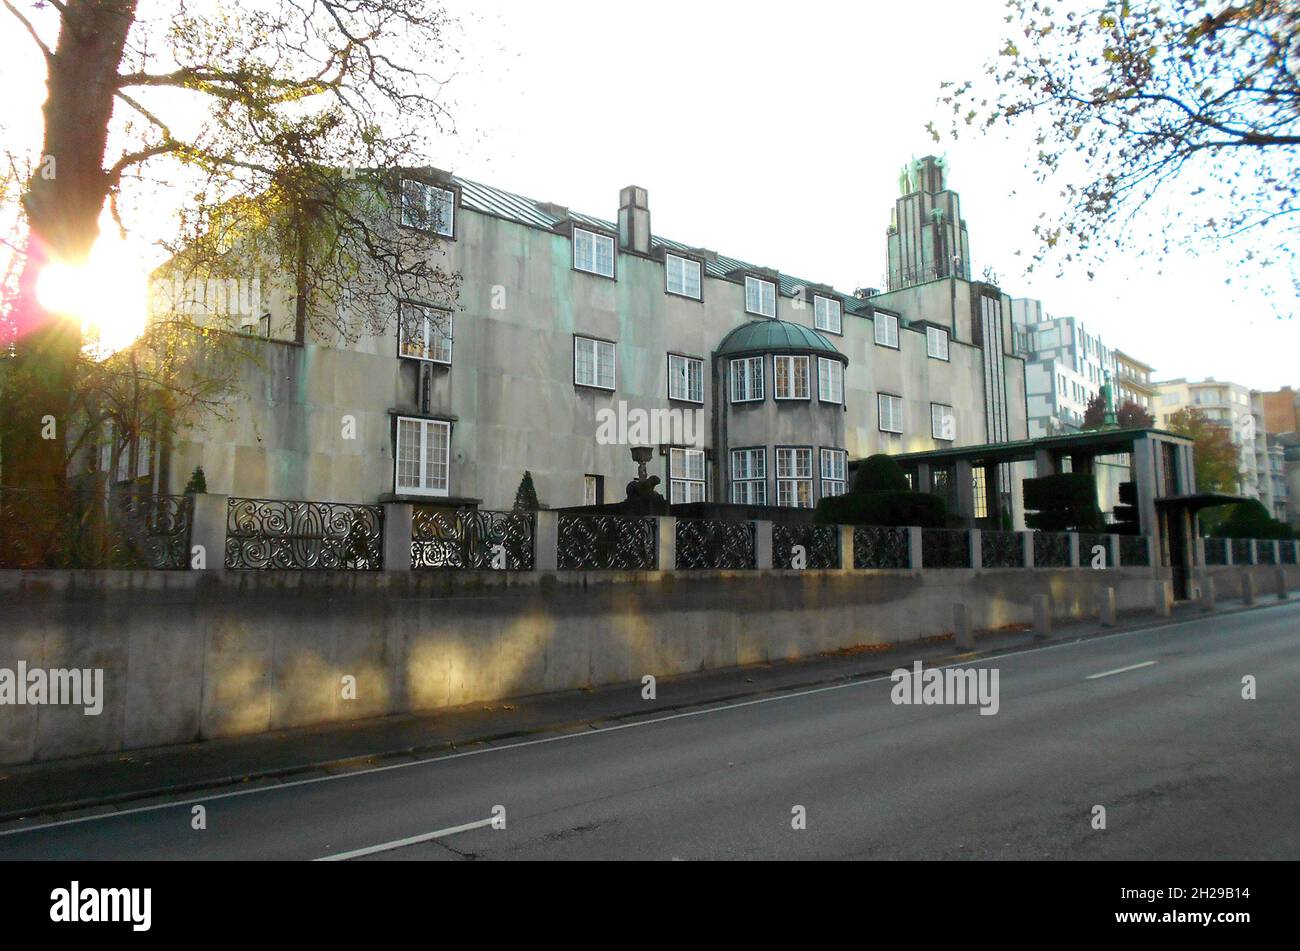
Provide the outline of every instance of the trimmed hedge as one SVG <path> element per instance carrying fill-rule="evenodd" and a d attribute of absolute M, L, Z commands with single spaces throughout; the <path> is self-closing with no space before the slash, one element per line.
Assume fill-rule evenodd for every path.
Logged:
<path fill-rule="evenodd" d="M 1075 531 L 1096 531 L 1104 528 L 1104 521 L 1096 500 L 1096 489 L 1093 473 L 1081 472 L 1077 473 L 1064 473 L 1023 480 L 1023 496 L 1027 514 L 1026 523 L 1029 528 L 1048 532 Z"/>
<path fill-rule="evenodd" d="M 894 526 L 913 526 L 939 528 L 945 527 L 945 505 L 939 496 L 908 491 L 878 491 L 866 493 L 854 493 L 821 499 L 817 507 L 816 514 L 818 523 L 833 524 Z"/>

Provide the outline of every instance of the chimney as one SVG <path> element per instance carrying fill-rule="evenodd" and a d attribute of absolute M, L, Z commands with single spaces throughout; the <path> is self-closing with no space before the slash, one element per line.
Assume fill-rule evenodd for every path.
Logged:
<path fill-rule="evenodd" d="M 620 205 L 618 215 L 619 237 L 620 247 L 624 250 L 646 254 L 650 252 L 651 232 L 647 190 L 637 186 L 628 186 L 620 190 Z"/>

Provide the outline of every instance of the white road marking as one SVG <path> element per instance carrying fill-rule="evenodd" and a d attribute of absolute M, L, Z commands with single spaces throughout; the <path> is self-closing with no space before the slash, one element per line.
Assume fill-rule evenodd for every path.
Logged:
<path fill-rule="evenodd" d="M 1147 661 L 1141 663 L 1090 675 L 1085 678 L 1087 680 L 1093 680 L 1155 665 L 1158 661 Z"/>
<path fill-rule="evenodd" d="M 890 674 L 877 677 L 851 681 L 745 701 L 725 706 L 686 711 L 659 717 L 494 746 L 488 746 L 366 769 L 175 801 L 106 812 L 93 815 L 0 831 L 1 837 L 45 830 L 62 826 L 102 820 L 140 813 L 207 803 L 218 800 L 368 775 L 417 766 L 427 766 L 464 757 L 604 734 L 621 730 L 718 713 L 740 708 L 892 680 Z M 1130 637 L 1172 627 L 1203 623 L 1210 618 L 1188 618 L 1160 623 L 1134 629 L 1041 645 L 989 656 L 982 663 L 999 662 L 1007 658 L 1093 644 L 1117 638 Z M 1295 602 L 1280 602 L 1257 609 L 1294 607 Z M 935 669 L 971 665 L 950 662 Z M 305 768 L 319 767 L 326 764 L 307 764 Z"/>
<path fill-rule="evenodd" d="M 316 859 L 313 861 L 341 861 L 392 850 L 487 826 L 495 821 L 493 817 L 428 833 L 396 840 L 346 852 L 334 854 Z"/>

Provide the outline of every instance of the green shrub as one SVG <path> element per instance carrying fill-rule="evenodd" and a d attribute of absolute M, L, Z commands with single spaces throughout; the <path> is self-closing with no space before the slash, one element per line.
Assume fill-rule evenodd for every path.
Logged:
<path fill-rule="evenodd" d="M 1072 531 L 1096 531 L 1104 528 L 1104 521 L 1097 505 L 1094 477 L 1092 473 L 1063 473 L 1026 480 L 1022 482 L 1027 526 L 1032 529 L 1051 532 Z"/>
<path fill-rule="evenodd" d="M 876 454 L 865 459 L 857 468 L 851 490 L 855 494 L 878 492 L 906 492 L 912 490 L 905 473 L 895 460 L 885 454 Z"/>
<path fill-rule="evenodd" d="M 826 524 L 897 526 L 945 527 L 945 507 L 942 499 L 935 495 L 905 491 L 880 491 L 867 493 L 854 492 L 846 495 L 823 498 L 817 506 L 816 518 L 819 523 Z"/>
<path fill-rule="evenodd" d="M 1223 538 L 1292 540 L 1295 536 L 1293 530 L 1285 524 L 1271 517 L 1266 507 L 1260 501 L 1252 499 L 1234 505 L 1224 521 L 1215 528 L 1212 533 L 1214 537 Z"/>

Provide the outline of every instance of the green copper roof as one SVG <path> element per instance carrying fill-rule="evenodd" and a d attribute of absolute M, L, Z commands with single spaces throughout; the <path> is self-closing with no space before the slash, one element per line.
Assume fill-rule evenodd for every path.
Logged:
<path fill-rule="evenodd" d="M 835 356 L 848 363 L 829 340 L 817 331 L 807 327 L 775 319 L 756 319 L 731 330 L 719 344 L 716 352 L 720 355 L 776 351 L 811 351 Z"/>

